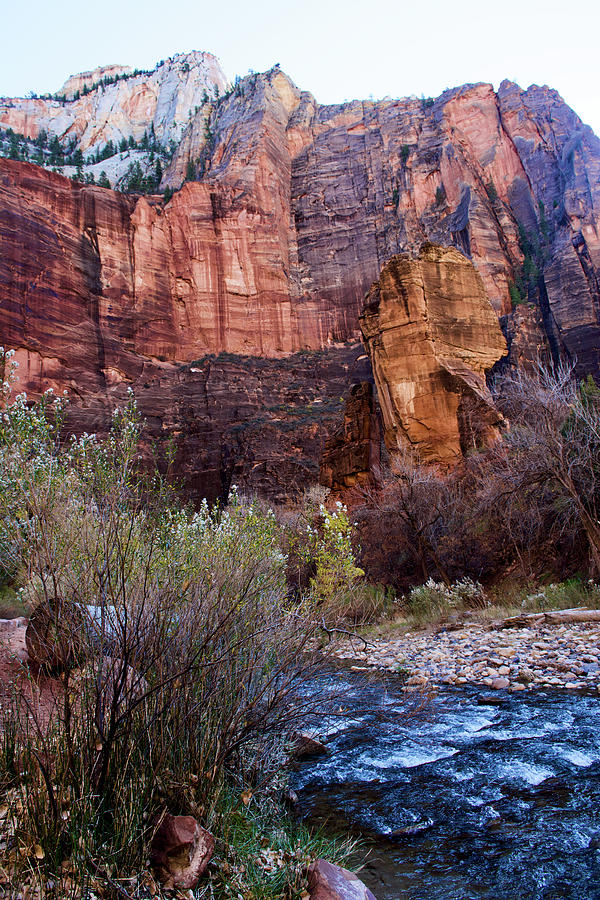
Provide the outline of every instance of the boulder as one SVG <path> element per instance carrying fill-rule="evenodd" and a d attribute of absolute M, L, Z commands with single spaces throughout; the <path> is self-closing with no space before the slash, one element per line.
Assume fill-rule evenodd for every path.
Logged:
<path fill-rule="evenodd" d="M 298 732 L 293 735 L 293 746 L 291 755 L 294 760 L 303 760 L 327 754 L 328 750 L 324 744 L 313 736 L 304 732 Z"/>
<path fill-rule="evenodd" d="M 42 602 L 34 610 L 29 620 L 26 631 L 26 644 L 29 660 L 39 667 L 51 671 L 58 671 L 75 667 L 81 664 L 85 651 L 85 643 L 82 637 L 83 631 L 83 615 L 81 610 L 76 604 L 60 599 L 56 599 L 50 602 Z"/>
<path fill-rule="evenodd" d="M 293 790 L 289 788 L 282 791 L 281 796 L 282 803 L 288 808 L 293 809 L 298 805 L 298 794 Z"/>
<path fill-rule="evenodd" d="M 310 896 L 310 900 L 375 900 L 374 895 L 356 875 L 347 869 L 337 866 L 323 859 L 317 859 L 308 869 L 308 889 Z"/>
<path fill-rule="evenodd" d="M 150 857 L 156 876 L 163 886 L 170 890 L 189 890 L 194 888 L 205 871 L 214 852 L 215 840 L 212 834 L 201 826 L 193 816 L 174 816 L 167 813 L 161 821 L 152 841 Z"/>

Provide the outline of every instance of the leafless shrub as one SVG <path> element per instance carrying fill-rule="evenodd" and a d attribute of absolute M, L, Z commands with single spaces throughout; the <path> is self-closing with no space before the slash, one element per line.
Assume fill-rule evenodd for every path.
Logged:
<path fill-rule="evenodd" d="M 494 474 L 487 488 L 488 501 L 526 509 L 536 522 L 550 522 L 555 534 L 582 531 L 587 540 L 592 571 L 600 572 L 600 392 L 591 379 L 581 384 L 574 379 L 574 365 L 565 365 L 551 370 L 540 364 L 531 370 L 516 370 L 508 372 L 494 387 L 495 399 L 511 424 L 503 440 L 492 449 L 487 468 Z"/>

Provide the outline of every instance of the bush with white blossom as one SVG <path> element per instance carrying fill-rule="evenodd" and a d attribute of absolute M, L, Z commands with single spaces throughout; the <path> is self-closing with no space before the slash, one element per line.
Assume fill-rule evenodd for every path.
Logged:
<path fill-rule="evenodd" d="M 486 604 L 486 596 L 483 586 L 478 582 L 466 577 L 449 586 L 430 577 L 424 584 L 412 588 L 406 599 L 408 611 L 417 616 L 421 615 L 445 613 L 459 608 L 480 607 Z"/>
<path fill-rule="evenodd" d="M 312 598 L 318 602 L 329 602 L 349 592 L 356 580 L 365 574 L 363 570 L 357 566 L 352 541 L 352 525 L 349 519 L 347 508 L 338 500 L 331 509 L 320 503 L 318 513 L 319 524 L 310 524 L 307 528 L 305 545 L 302 551 L 304 558 L 315 565 L 315 572 L 310 584 Z"/>

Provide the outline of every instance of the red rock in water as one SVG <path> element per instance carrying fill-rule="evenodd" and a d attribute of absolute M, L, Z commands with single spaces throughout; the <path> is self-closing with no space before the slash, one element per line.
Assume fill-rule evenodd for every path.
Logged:
<path fill-rule="evenodd" d="M 373 894 L 355 874 L 344 868 L 332 864 L 319 858 L 310 866 L 308 872 L 308 888 L 311 900 L 376 900 Z"/>

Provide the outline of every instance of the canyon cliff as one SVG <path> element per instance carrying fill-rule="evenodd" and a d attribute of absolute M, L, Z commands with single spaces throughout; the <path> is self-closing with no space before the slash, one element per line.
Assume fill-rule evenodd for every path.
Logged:
<path fill-rule="evenodd" d="M 425 244 L 416 260 L 407 254 L 394 257 L 383 269 L 379 280 L 370 289 L 360 321 L 363 336 L 371 361 L 383 418 L 385 444 L 392 454 L 410 446 L 423 461 L 453 463 L 470 448 L 494 442 L 503 423 L 486 385 L 485 376 L 506 353 L 506 342 L 475 267 L 457 249 Z"/>
<path fill-rule="evenodd" d="M 179 141 L 190 120 L 212 96 L 225 90 L 226 78 L 216 57 L 208 53 L 191 52 L 180 54 L 160 63 L 150 72 L 133 72 L 130 67 L 111 65 L 70 77 L 56 94 L 43 97 L 13 98 L 0 98 L 0 127 L 10 128 L 34 140 L 42 130 L 62 141 L 75 138 L 80 149 L 85 152 L 97 146 L 104 147 L 110 140 L 117 146 L 122 138 L 139 140 L 150 128 L 164 145 L 171 140 Z"/>
<path fill-rule="evenodd" d="M 48 386 L 69 389 L 75 399 L 73 416 L 81 427 L 100 426 L 109 406 L 130 384 L 137 393 L 154 437 L 177 433 L 182 470 L 197 492 L 216 493 L 228 479 L 234 455 L 235 478 L 275 497 L 284 495 L 291 478 L 300 490 L 302 480 L 287 467 L 292 458 L 311 459 L 305 482 L 316 479 L 324 442 L 343 426 L 343 402 L 352 383 L 372 380 L 359 348 L 359 316 L 366 295 L 384 267 L 398 252 L 416 255 L 427 240 L 459 251 L 470 260 L 507 339 L 509 361 L 519 363 L 541 356 L 575 358 L 580 372 L 598 373 L 600 362 L 600 142 L 553 90 L 543 87 L 465 85 L 428 100 L 413 98 L 321 106 L 278 69 L 244 78 L 229 91 L 209 58 L 203 76 L 196 56 L 189 62 L 177 56 L 149 74 L 127 77 L 102 89 L 120 98 L 97 123 L 94 72 L 81 77 L 93 89 L 78 101 L 17 100 L 0 103 L 0 125 L 33 135 L 42 127 L 59 134 L 53 103 L 82 118 L 75 104 L 89 103 L 87 127 L 69 127 L 84 148 L 153 126 L 159 140 L 176 142 L 161 185 L 176 191 L 168 202 L 160 195 L 127 195 L 95 186 L 85 186 L 26 162 L 0 159 L 0 343 L 17 349 L 22 386 L 33 394 Z M 225 455 L 204 453 L 188 425 L 200 408 L 205 446 L 217 448 L 224 433 L 258 415 L 261 405 L 274 407 L 267 418 L 283 423 L 269 475 L 258 478 L 264 448 L 241 426 Z M 148 102 L 137 107 L 129 125 L 128 95 L 139 80 Z M 363 398 L 359 459 L 370 455 Z M 497 358 L 501 346 L 496 329 L 491 344 L 477 351 Z M 193 371 L 202 359 L 212 359 L 210 380 Z M 321 398 L 329 416 L 302 414 Z M 352 482 L 349 454 L 339 478 Z M 302 437 L 296 438 L 294 409 L 300 409 Z M 173 122 L 161 109 L 184 111 Z M 320 376 L 306 361 L 319 360 Z M 66 85 L 64 95 L 83 89 Z"/>

